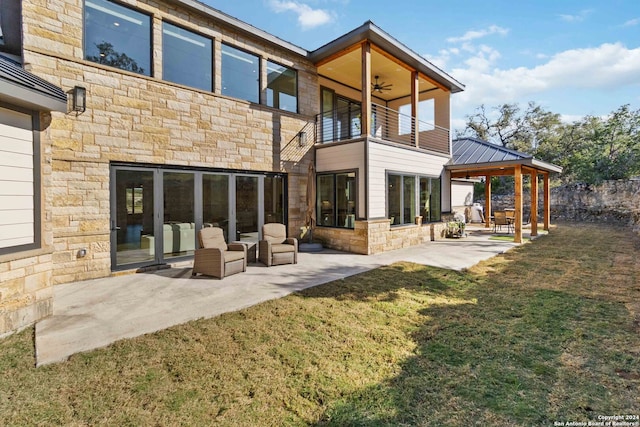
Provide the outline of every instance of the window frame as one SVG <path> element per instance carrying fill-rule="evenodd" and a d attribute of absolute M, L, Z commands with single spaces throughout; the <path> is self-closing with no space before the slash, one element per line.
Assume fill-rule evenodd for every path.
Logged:
<path fill-rule="evenodd" d="M 214 38 L 199 32 L 184 27 L 170 20 L 163 19 L 161 24 L 162 40 L 162 80 L 192 88 L 212 93 L 215 92 L 215 40 Z M 167 24 L 173 26 L 185 31 L 206 39 L 210 41 L 211 44 L 210 49 L 211 60 L 210 69 L 211 76 L 210 85 L 210 89 L 205 89 L 167 79 L 165 75 L 165 63 L 166 57 L 165 46 L 164 25 Z"/>
<path fill-rule="evenodd" d="M 149 20 L 149 47 L 148 51 L 149 59 L 149 71 L 141 73 L 114 66 L 93 61 L 87 58 L 87 27 L 86 10 L 87 6 L 86 4 L 88 0 L 83 0 L 82 6 L 83 30 L 83 38 L 82 42 L 83 54 L 83 60 L 96 64 L 114 69 L 132 73 L 137 75 L 151 77 L 155 77 L 154 68 L 154 59 L 153 55 L 154 43 L 154 16 L 150 13 L 139 9 L 130 5 L 121 3 L 119 1 L 109 0 L 102 0 L 146 16 Z"/>
<path fill-rule="evenodd" d="M 355 221 L 358 217 L 359 184 L 358 186 L 359 178 L 358 169 L 346 169 L 348 170 L 329 171 L 317 172 L 315 177 L 316 181 L 316 196 L 315 207 L 317 215 L 316 221 L 316 225 L 321 227 L 347 229 L 353 230 L 355 227 Z M 349 174 L 354 174 L 354 196 L 353 200 L 354 204 L 353 223 L 351 227 L 338 225 L 338 216 L 337 183 L 338 175 L 347 175 Z M 324 225 L 323 222 L 318 216 L 321 211 L 320 200 L 319 202 L 320 187 L 319 182 L 321 177 L 325 177 L 328 176 L 333 177 L 333 198 L 331 201 L 333 208 L 333 224 Z"/>
<path fill-rule="evenodd" d="M 31 116 L 32 133 L 33 165 L 33 243 L 5 247 L 0 249 L 0 256 L 14 254 L 27 251 L 41 249 L 42 247 L 42 193 L 41 189 L 42 183 L 41 154 L 40 125 L 40 116 L 39 112 L 19 107 L 0 101 L 0 107 L 19 113 Z"/>
<path fill-rule="evenodd" d="M 262 57 L 260 55 L 245 49 L 243 49 L 229 43 L 221 42 L 220 61 L 220 94 L 232 98 L 242 100 L 256 104 L 260 104 L 261 92 Z M 256 96 L 256 100 L 247 99 L 224 93 L 224 86 L 223 81 L 225 73 L 224 72 L 224 50 L 225 46 L 237 51 L 241 52 L 254 57 L 257 59 L 257 67 Z"/>
<path fill-rule="evenodd" d="M 421 215 L 420 202 L 420 183 L 421 179 L 428 179 L 431 186 L 432 184 L 432 180 L 438 180 L 440 183 L 439 195 L 440 199 L 439 206 L 440 207 L 439 218 L 442 216 L 442 178 L 438 177 L 420 174 L 395 171 L 387 171 L 386 174 L 385 184 L 386 188 L 386 217 L 390 219 L 390 193 L 389 195 L 390 176 L 396 176 L 400 177 L 400 183 L 401 187 L 399 191 L 400 197 L 399 205 L 400 207 L 401 222 L 397 224 L 391 224 L 391 227 L 397 227 L 415 224 L 415 217 Z M 409 222 L 404 216 L 405 202 L 405 177 L 410 177 L 414 179 L 413 188 L 414 186 L 414 218 L 411 218 Z M 437 222 L 441 219 L 435 219 L 428 222 L 424 217 L 422 224 L 425 225 L 431 222 Z M 430 204 L 430 211 L 432 207 Z"/>
<path fill-rule="evenodd" d="M 265 58 L 266 64 L 266 70 L 267 68 L 265 87 L 267 95 L 265 97 L 265 105 L 272 108 L 276 108 L 280 110 L 287 111 L 298 114 L 299 110 L 299 87 L 298 70 L 293 67 L 288 66 L 273 60 Z M 268 74 L 268 70 L 270 64 L 281 67 L 294 72 L 295 82 L 295 110 L 293 111 L 281 108 L 280 106 L 276 107 L 274 101 L 273 104 L 275 105 L 269 105 L 268 98 L 269 83 Z M 273 98 L 275 102 L 275 95 Z"/>

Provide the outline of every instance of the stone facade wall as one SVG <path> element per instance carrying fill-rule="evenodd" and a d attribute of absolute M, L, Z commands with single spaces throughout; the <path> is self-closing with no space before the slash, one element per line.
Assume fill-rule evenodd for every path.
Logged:
<path fill-rule="evenodd" d="M 313 116 L 319 106 L 316 68 L 303 58 L 241 34 L 231 33 L 228 28 L 184 10 L 177 10 L 167 4 L 141 1 L 125 2 L 153 16 L 153 47 L 154 77 L 148 77 L 86 61 L 82 47 L 83 10 L 81 0 L 44 0 L 23 3 L 24 61 L 27 70 L 67 90 L 78 84 L 87 88 L 87 111 L 79 115 L 53 113 L 51 125 L 41 136 L 47 147 L 44 163 L 52 169 L 50 179 L 43 183 L 43 194 L 47 198 L 46 215 L 52 226 L 52 284 L 106 276 L 111 273 L 110 244 L 110 210 L 109 167 L 112 161 L 159 166 L 167 165 L 285 173 L 288 177 L 288 216 L 290 232 L 303 226 L 308 162 L 312 161 L 312 142 L 300 148 L 296 136 L 304 128 L 312 136 Z M 300 115 L 220 95 L 220 42 L 225 42 L 259 55 L 262 61 L 271 60 L 298 69 L 298 96 Z M 164 17 L 172 22 L 214 38 L 216 92 L 212 93 L 161 80 L 162 60 L 161 27 Z M 86 257 L 78 258 L 77 253 L 82 247 L 88 250 Z"/>
<path fill-rule="evenodd" d="M 53 305 L 53 289 L 51 285 L 52 267 L 52 254 L 46 254 L 37 256 L 30 256 L 6 262 L 0 262 L 0 337 L 23 328 L 32 324 L 36 321 L 52 314 Z"/>
<path fill-rule="evenodd" d="M 361 220 L 355 221 L 354 229 L 349 229 L 318 227 L 314 230 L 314 236 L 322 240 L 324 245 L 333 249 L 356 253 L 369 255 L 417 245 L 432 240 L 444 238 L 446 223 L 435 223 L 420 225 L 410 225 L 391 227 L 389 219 L 375 219 L 373 220 Z"/>

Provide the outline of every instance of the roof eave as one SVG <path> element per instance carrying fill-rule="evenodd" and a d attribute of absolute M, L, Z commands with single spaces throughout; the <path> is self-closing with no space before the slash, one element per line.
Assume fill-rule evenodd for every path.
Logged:
<path fill-rule="evenodd" d="M 531 158 L 523 158 L 525 159 L 478 163 L 460 164 L 453 164 L 445 165 L 445 168 L 450 171 L 467 171 L 472 172 L 480 169 L 484 170 L 489 169 L 503 169 L 517 165 L 526 166 L 546 172 L 555 173 L 561 173 L 563 169 L 562 167 Z"/>
<path fill-rule="evenodd" d="M 369 40 L 374 44 L 400 60 L 450 89 L 453 94 L 464 90 L 465 86 L 424 58 L 417 54 L 370 21 L 367 21 L 361 26 L 325 45 L 309 53 L 309 58 L 313 63 L 317 63 L 323 59 L 335 54 L 365 40 Z"/>
<path fill-rule="evenodd" d="M 31 89 L 0 78 L 0 89 L 1 101 L 32 110 L 41 111 L 50 111 L 67 112 L 67 101 L 57 97 L 53 97 L 36 90 Z"/>
<path fill-rule="evenodd" d="M 275 46 L 289 51 L 295 54 L 306 58 L 310 54 L 307 50 L 293 44 L 277 37 L 269 33 L 251 25 L 195 0 L 167 0 L 193 11 L 208 19 L 213 19 L 250 36 L 259 38 Z"/>

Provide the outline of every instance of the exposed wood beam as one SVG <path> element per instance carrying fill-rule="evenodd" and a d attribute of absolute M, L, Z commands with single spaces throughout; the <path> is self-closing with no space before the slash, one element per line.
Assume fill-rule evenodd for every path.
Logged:
<path fill-rule="evenodd" d="M 361 120 L 361 136 L 368 136 L 370 132 L 370 122 L 371 100 L 371 44 L 367 41 L 361 44 L 362 78 Z"/>
<path fill-rule="evenodd" d="M 485 218 L 485 228 L 490 228 L 491 224 L 491 195 L 492 191 L 491 186 L 491 175 L 487 174 L 485 178 L 485 208 L 484 212 Z"/>
<path fill-rule="evenodd" d="M 415 146 L 419 148 L 419 124 L 418 120 L 419 110 L 419 73 L 414 70 L 411 74 L 411 105 L 412 127 L 412 133 L 414 141 Z"/>
<path fill-rule="evenodd" d="M 544 187 L 544 207 L 543 212 L 544 218 L 544 223 L 543 228 L 545 231 L 549 231 L 550 221 L 550 192 L 549 177 L 549 173 L 543 173 Z"/>
<path fill-rule="evenodd" d="M 522 191 L 523 187 L 522 170 L 521 166 L 517 165 L 515 168 L 514 178 L 515 178 L 515 227 L 514 243 L 522 243 L 522 212 L 523 202 Z"/>
<path fill-rule="evenodd" d="M 466 178 L 466 176 L 474 177 L 485 176 L 489 174 L 493 176 L 507 176 L 514 175 L 514 169 L 512 168 L 499 169 L 482 169 L 472 170 L 474 169 L 455 171 L 451 171 L 451 178 Z"/>
<path fill-rule="evenodd" d="M 531 233 L 531 237 L 537 236 L 538 210 L 538 175 L 537 171 L 532 171 L 531 178 L 531 207 L 530 211 Z"/>

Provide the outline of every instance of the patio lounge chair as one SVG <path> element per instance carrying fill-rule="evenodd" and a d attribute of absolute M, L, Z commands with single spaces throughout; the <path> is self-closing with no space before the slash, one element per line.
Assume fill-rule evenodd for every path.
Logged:
<path fill-rule="evenodd" d="M 498 228 L 502 229 L 502 226 L 506 226 L 508 233 L 512 231 L 513 223 L 511 219 L 507 215 L 506 211 L 494 211 L 494 232 L 495 234 Z"/>
<path fill-rule="evenodd" d="M 298 242 L 296 238 L 286 238 L 286 228 L 283 224 L 277 223 L 269 223 L 263 225 L 262 231 L 263 239 L 259 243 L 259 260 L 267 266 L 286 264 L 297 264 Z"/>
<path fill-rule="evenodd" d="M 247 250 L 245 246 L 241 244 L 227 244 L 224 238 L 223 229 L 216 227 L 206 227 L 199 231 L 198 236 L 200 248 L 195 250 L 193 270 L 192 275 L 201 274 L 222 278 L 237 273 L 246 271 L 247 263 Z"/>

